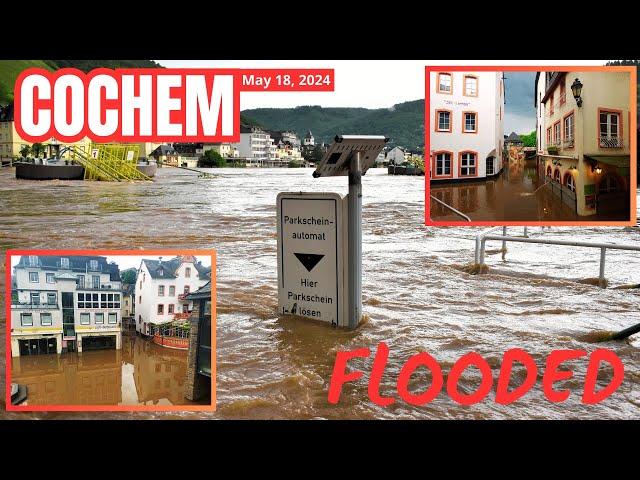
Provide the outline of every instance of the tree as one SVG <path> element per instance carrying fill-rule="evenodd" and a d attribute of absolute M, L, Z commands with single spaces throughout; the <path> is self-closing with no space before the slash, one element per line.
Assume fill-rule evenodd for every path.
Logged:
<path fill-rule="evenodd" d="M 45 149 L 44 145 L 41 143 L 34 143 L 31 147 L 31 151 L 36 158 L 40 156 L 43 152 L 44 154 Z"/>
<path fill-rule="evenodd" d="M 130 268 L 120 272 L 121 280 L 123 284 L 135 284 L 136 280 L 136 274 L 137 272 L 135 268 Z"/>
<path fill-rule="evenodd" d="M 226 167 L 226 159 L 219 154 L 219 153 L 212 149 L 205 151 L 205 152 L 200 161 L 200 165 L 204 167 Z"/>
<path fill-rule="evenodd" d="M 520 135 L 524 147 L 535 147 L 537 144 L 537 137 L 536 132 L 534 129 L 532 132 L 528 134 Z"/>
<path fill-rule="evenodd" d="M 22 146 L 19 152 L 22 157 L 26 159 L 26 158 L 31 152 L 31 147 L 28 145 L 26 144 Z"/>

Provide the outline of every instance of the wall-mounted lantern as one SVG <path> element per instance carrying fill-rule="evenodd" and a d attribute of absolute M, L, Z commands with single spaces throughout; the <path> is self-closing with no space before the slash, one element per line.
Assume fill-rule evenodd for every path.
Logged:
<path fill-rule="evenodd" d="M 576 101 L 578 107 L 582 107 L 582 100 L 581 95 L 583 84 L 578 80 L 580 79 L 576 78 L 571 86 L 571 88 L 574 98 Z"/>

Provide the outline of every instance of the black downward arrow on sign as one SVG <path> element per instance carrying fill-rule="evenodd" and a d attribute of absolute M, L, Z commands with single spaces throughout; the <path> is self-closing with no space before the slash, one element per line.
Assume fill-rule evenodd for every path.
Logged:
<path fill-rule="evenodd" d="M 305 253 L 294 253 L 294 254 L 305 268 L 306 268 L 310 273 L 325 255 Z"/>

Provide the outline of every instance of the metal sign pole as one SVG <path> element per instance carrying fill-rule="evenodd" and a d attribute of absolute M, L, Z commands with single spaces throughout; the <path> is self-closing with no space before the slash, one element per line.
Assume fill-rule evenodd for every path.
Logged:
<path fill-rule="evenodd" d="M 362 174 L 361 163 L 361 152 L 355 151 L 352 155 L 349 167 L 349 172 L 348 181 L 349 185 L 348 206 L 348 258 L 349 263 L 348 276 L 349 328 L 354 329 L 358 326 L 362 313 L 362 189 L 361 178 Z"/>

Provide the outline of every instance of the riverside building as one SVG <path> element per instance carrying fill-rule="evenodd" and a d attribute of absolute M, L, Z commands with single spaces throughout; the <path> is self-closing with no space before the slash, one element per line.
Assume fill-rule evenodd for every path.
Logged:
<path fill-rule="evenodd" d="M 211 267 L 206 267 L 193 256 L 178 256 L 168 260 L 159 259 L 143 259 L 138 270 L 135 288 L 135 297 L 136 332 L 145 335 L 152 335 L 154 327 L 177 320 L 186 320 L 192 307 L 191 301 L 186 298 L 188 294 L 197 290 L 209 281 L 211 273 Z"/>
<path fill-rule="evenodd" d="M 473 72 L 431 71 L 430 76 L 430 92 L 429 103 L 431 183 L 444 182 L 478 180 L 497 176 L 502 170 L 504 102 L 503 72 Z"/>
<path fill-rule="evenodd" d="M 630 108 L 630 91 L 631 73 L 627 71 L 617 71 L 551 72 L 539 72 L 536 77 L 535 104 L 537 110 L 538 170 L 540 177 L 545 177 L 558 202 L 565 202 L 581 216 L 611 214 L 628 219 L 630 204 L 630 150 L 632 117 L 637 113 Z"/>
<path fill-rule="evenodd" d="M 26 355 L 49 354 L 100 348 L 121 348 L 121 306 L 122 288 L 118 266 L 114 263 L 107 263 L 106 257 L 94 256 L 40 256 L 21 256 L 13 271 L 12 282 L 11 317 L 11 353 L 13 357 Z"/>

